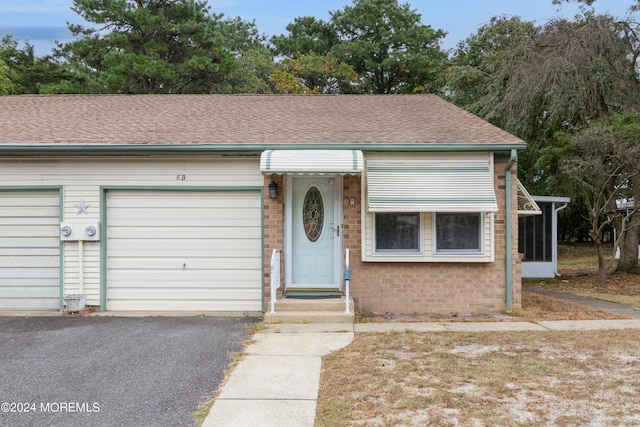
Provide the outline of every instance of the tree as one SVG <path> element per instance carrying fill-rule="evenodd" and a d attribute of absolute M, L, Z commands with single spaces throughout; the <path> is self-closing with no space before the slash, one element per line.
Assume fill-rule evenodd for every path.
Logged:
<path fill-rule="evenodd" d="M 273 60 L 272 53 L 267 48 L 259 47 L 243 50 L 236 55 L 234 71 L 220 83 L 214 87 L 213 91 L 217 93 L 252 93 L 257 94 L 274 92 L 274 87 L 271 81 L 271 76 L 275 68 Z"/>
<path fill-rule="evenodd" d="M 192 0 L 74 0 L 73 10 L 86 21 L 100 26 L 93 28 L 86 28 L 81 25 L 69 24 L 69 30 L 80 38 L 64 46 L 59 52 L 71 63 L 78 64 L 94 73 L 104 92 L 157 93 L 207 93 L 218 83 L 231 73 L 234 65 L 232 52 L 226 44 L 222 32 L 230 28 L 220 24 L 222 16 L 210 13 L 206 1 Z"/>
<path fill-rule="evenodd" d="M 446 55 L 440 48 L 440 40 L 447 34 L 443 31 L 434 29 L 421 23 L 421 15 L 411 9 L 408 3 L 399 5 L 397 0 L 353 0 L 353 6 L 347 6 L 342 10 L 331 12 L 332 21 L 340 41 L 331 49 L 334 55 L 353 67 L 363 80 L 362 92 L 383 94 L 434 91 L 439 89 L 439 77 Z"/>
<path fill-rule="evenodd" d="M 39 92 L 41 85 L 50 83 L 68 77 L 63 67 L 48 56 L 42 57 L 36 57 L 34 51 L 34 46 L 26 42 L 24 48 L 20 49 L 18 40 L 13 39 L 12 35 L 5 35 L 0 41 L 0 59 L 4 64 L 5 67 L 4 76 L 10 81 L 11 85 L 5 85 L 6 94 L 35 94 Z"/>
<path fill-rule="evenodd" d="M 0 96 L 4 95 L 8 95 L 12 93 L 13 88 L 12 83 L 8 75 L 9 68 L 1 58 L 0 60 Z"/>
<path fill-rule="evenodd" d="M 603 231 L 600 215 L 612 210 L 611 199 L 606 198 L 609 204 L 606 208 L 595 198 L 576 190 L 578 183 L 567 179 L 566 167 L 576 163 L 574 145 L 604 134 L 602 120 L 610 120 L 640 111 L 640 85 L 638 63 L 640 48 L 635 24 L 627 19 L 620 20 L 586 11 L 577 21 L 555 19 L 541 26 L 523 22 L 518 18 L 496 18 L 458 46 L 452 58 L 447 83 L 447 93 L 454 102 L 526 140 L 529 146 L 520 159 L 519 174 L 529 189 L 544 194 L 564 194 L 573 191 L 574 206 L 582 200 L 585 206 L 578 206 L 588 219 L 591 239 L 596 239 L 595 234 Z M 626 188 L 628 192 L 634 188 L 634 180 L 630 178 L 623 184 L 616 181 L 618 176 L 631 173 L 631 165 L 618 160 L 616 165 L 624 168 L 608 181 L 618 183 L 609 189 L 607 195 L 613 194 L 615 189 Z M 625 225 L 610 215 L 604 226 L 616 226 L 618 236 L 631 235 Z M 593 158 L 592 170 L 598 161 L 607 164 L 607 153 L 582 149 Z M 623 258 L 627 258 L 626 248 L 632 246 L 622 246 Z M 617 128 L 615 135 L 623 131 Z"/>
<path fill-rule="evenodd" d="M 638 193 L 637 183 L 640 172 L 640 114 L 611 115 L 596 122 L 589 127 L 574 134 L 564 132 L 558 138 L 567 154 L 563 156 L 566 160 L 560 169 L 574 190 L 585 202 L 591 227 L 590 235 L 595 245 L 598 258 L 598 283 L 604 285 L 607 273 L 612 269 L 615 259 L 606 260 L 602 246 L 602 235 L 606 227 L 616 225 L 618 235 L 614 249 L 623 248 L 627 243 L 634 247 L 635 259 L 630 261 L 631 265 L 618 269 L 629 270 L 637 269 L 638 257 L 638 229 L 640 225 L 640 207 L 636 205 L 635 209 L 624 211 L 617 209 L 616 201 Z"/>
<path fill-rule="evenodd" d="M 282 93 L 305 93 L 326 94 L 349 93 L 357 81 L 358 76 L 351 66 L 345 63 L 336 61 L 331 54 L 321 55 L 312 52 L 300 55 L 295 58 L 285 58 L 271 77 L 276 87 L 276 91 Z"/>
<path fill-rule="evenodd" d="M 517 68 L 528 61 L 531 54 L 528 50 L 530 42 L 540 30 L 534 23 L 522 21 L 519 17 L 493 17 L 488 24 L 480 27 L 477 32 L 458 44 L 451 59 L 446 81 L 448 98 L 456 104 L 500 127 L 505 127 L 505 98 L 511 82 L 511 76 L 517 72 Z"/>
<path fill-rule="evenodd" d="M 339 41 L 335 28 L 332 24 L 309 16 L 295 18 L 293 23 L 288 24 L 286 28 L 289 33 L 288 35 L 273 36 L 270 40 L 273 47 L 274 54 L 284 56 L 290 58 L 296 58 L 300 55 L 310 54 L 327 55 L 331 50 Z"/>

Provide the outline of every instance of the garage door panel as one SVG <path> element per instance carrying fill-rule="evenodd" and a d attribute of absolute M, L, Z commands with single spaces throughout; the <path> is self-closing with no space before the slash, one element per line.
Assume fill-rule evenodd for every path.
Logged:
<path fill-rule="evenodd" d="M 44 310 L 42 309 L 54 310 L 58 308 L 59 295 L 57 295 L 47 298 L 37 293 L 36 293 L 31 296 L 23 297 L 19 298 L 7 297 L 0 298 L 0 309 L 5 310 Z"/>
<path fill-rule="evenodd" d="M 205 240 L 193 240 L 185 244 L 186 248 L 180 250 L 180 256 L 184 258 L 199 257 L 199 256 L 216 257 L 224 256 L 231 257 L 247 256 L 251 258 L 262 256 L 262 248 L 256 245 L 254 240 L 246 239 L 236 241 L 236 245 L 232 246 L 225 244 L 215 245 Z M 149 257 L 158 257 L 176 248 L 172 243 L 161 240 L 151 245 L 146 241 L 136 241 L 135 244 L 128 245 L 123 241 L 117 241 L 109 242 L 109 248 L 113 253 L 117 253 L 119 257 L 139 257 L 141 254 Z"/>
<path fill-rule="evenodd" d="M 197 221 L 201 227 L 210 227 L 215 228 L 230 227 L 234 228 L 253 227 L 261 225 L 256 223 L 255 218 L 249 218 L 235 217 L 231 215 L 226 218 L 209 217 L 203 218 L 190 218 L 191 221 Z M 190 225 L 185 223 L 180 214 L 176 214 L 173 218 L 164 218 L 160 220 L 155 220 L 154 223 L 155 226 L 161 225 L 167 227 L 187 227 Z M 127 218 L 126 224 L 123 222 L 122 227 L 139 228 L 149 227 L 149 213 L 139 218 Z"/>
<path fill-rule="evenodd" d="M 152 227 L 121 227 L 109 230 L 109 238 L 140 239 L 151 241 L 167 239 L 253 239 L 259 238 L 261 231 L 260 227 L 243 228 L 227 227 L 207 227 L 199 228 L 183 226 L 179 227 L 163 226 L 156 226 Z"/>
<path fill-rule="evenodd" d="M 48 226 L 53 225 L 57 226 L 59 223 L 59 216 L 50 216 L 37 215 L 31 210 L 25 211 L 24 213 L 14 212 L 4 212 L 4 214 L 0 208 L 0 226 L 12 226 L 33 225 Z"/>
<path fill-rule="evenodd" d="M 59 292 L 55 289 L 53 289 L 44 283 L 40 286 L 34 286 L 28 283 L 21 289 L 17 291 L 6 288 L 0 288 L 0 299 L 11 298 L 33 299 L 34 298 L 52 298 L 57 300 L 59 296 Z"/>
<path fill-rule="evenodd" d="M 149 270 L 147 269 L 160 270 L 179 270 L 183 275 L 194 274 L 199 271 L 209 272 L 212 274 L 217 274 L 221 271 L 226 271 L 233 272 L 239 269 L 244 269 L 251 265 L 256 265 L 258 262 L 258 258 L 253 259 L 248 257 L 238 258 L 232 258 L 228 257 L 222 258 L 195 259 L 169 258 L 153 258 L 144 256 L 140 256 L 135 258 L 115 258 L 111 259 L 110 268 L 134 270 L 138 269 Z"/>
<path fill-rule="evenodd" d="M 186 276 L 184 271 L 176 269 L 163 270 L 161 274 L 150 274 L 146 269 L 129 269 L 117 268 L 109 270 L 109 278 L 110 286 L 118 286 L 121 282 L 134 283 L 158 283 L 160 287 L 164 283 L 180 283 L 184 280 Z M 199 280 L 210 283 L 214 286 L 217 284 L 223 286 L 230 281 L 242 283 L 247 283 L 251 285 L 261 278 L 261 269 L 248 267 L 249 268 L 230 270 L 218 270 L 205 275 L 201 274 L 197 277 L 194 275 L 187 277 L 196 283 Z"/>
<path fill-rule="evenodd" d="M 233 300 L 183 300 L 179 301 L 159 300 L 146 300 L 122 300 L 110 301 L 110 310 L 117 311 L 179 311 L 192 312 L 196 311 L 201 312 L 258 312 L 262 311 L 262 306 L 261 302 L 252 302 Z"/>
<path fill-rule="evenodd" d="M 34 224 L 19 226 L 2 226 L 3 230 L 2 233 L 4 238 L 0 239 L 0 244 L 4 245 L 5 239 L 17 239 L 25 245 L 28 246 L 34 246 L 39 245 L 38 239 L 42 236 L 48 234 L 52 228 L 55 228 L 57 238 L 58 222 L 52 224 Z M 57 240 L 59 244 L 59 237 Z"/>
<path fill-rule="evenodd" d="M 159 210 L 155 208 L 153 209 L 123 209 L 113 210 L 112 218 L 128 223 L 135 222 L 142 220 L 148 220 L 150 212 L 153 213 L 154 220 L 159 221 L 171 221 L 181 219 L 184 208 L 167 209 Z M 255 210 L 260 206 L 252 206 L 250 207 L 235 208 L 215 207 L 204 207 L 190 208 L 190 219 L 207 220 L 213 217 L 221 219 L 234 219 L 255 220 Z"/>
<path fill-rule="evenodd" d="M 54 247 L 0 247 L 0 265 L 3 265 L 3 260 L 9 260 L 6 264 L 10 264 L 14 262 L 14 258 L 29 257 L 49 257 L 58 260 L 59 258 L 59 246 Z"/>
<path fill-rule="evenodd" d="M 262 239 L 261 218 L 262 212 L 260 192 L 198 191 L 123 191 L 107 192 L 107 310 L 182 310 L 237 311 L 260 310 L 262 303 Z"/>
<path fill-rule="evenodd" d="M 59 209 L 59 194 L 58 190 L 28 191 L 0 191 L 0 309 L 59 309 L 60 271 Z"/>
<path fill-rule="evenodd" d="M 208 200 L 196 200 L 189 196 L 185 198 L 174 195 L 158 198 L 137 197 L 121 198 L 118 195 L 119 200 L 111 200 L 109 204 L 110 209 L 114 218 L 137 218 L 146 213 L 158 210 L 166 210 L 165 216 L 172 214 L 181 215 L 185 209 L 193 211 L 193 216 L 206 215 L 206 212 L 231 212 L 235 210 L 246 210 L 261 209 L 261 202 L 252 195 L 241 197 L 233 197 L 231 193 L 220 192 L 217 196 L 211 196 L 211 192 L 201 192 L 202 197 Z M 174 204 L 170 206 L 166 204 L 168 200 Z"/>
<path fill-rule="evenodd" d="M 59 276 L 59 266 L 47 267 L 28 268 L 20 267 L 15 267 L 0 267 L 0 284 L 5 283 L 5 281 L 11 280 L 15 278 L 26 279 L 44 279 L 49 278 L 58 280 Z"/>
<path fill-rule="evenodd" d="M 259 248 L 243 249 L 244 250 L 232 249 L 227 250 L 220 248 L 212 248 L 211 250 L 201 249 L 182 250 L 179 257 L 185 260 L 192 259 L 197 259 L 201 257 L 208 258 L 212 257 L 221 258 L 236 258 L 240 257 L 247 258 L 256 258 L 261 257 L 261 251 Z M 153 249 L 144 249 L 140 250 L 132 249 L 124 249 L 120 252 L 118 257 L 112 259 L 136 257 L 140 256 L 140 251 L 144 251 L 145 256 L 152 258 L 161 258 L 167 254 L 162 248 L 155 248 Z M 166 259 L 176 260 L 176 256 L 172 257 L 167 257 Z M 113 248 L 114 253 L 117 249 Z"/>
<path fill-rule="evenodd" d="M 243 300 L 260 299 L 261 295 L 259 290 L 253 289 L 222 289 L 192 288 L 180 287 L 180 288 L 163 289 L 163 299 L 178 300 Z M 147 289 L 123 289 L 113 288 L 110 297 L 112 301 L 119 300 L 136 300 L 143 301 L 149 298 L 149 293 Z"/>

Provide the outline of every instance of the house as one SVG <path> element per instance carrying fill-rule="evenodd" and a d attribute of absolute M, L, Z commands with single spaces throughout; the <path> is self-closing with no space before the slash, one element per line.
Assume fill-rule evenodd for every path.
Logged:
<path fill-rule="evenodd" d="M 518 254 L 518 201 L 517 158 L 524 141 L 433 95 L 60 95 L 56 96 L 0 96 L 0 309 L 63 309 L 63 295 L 86 295 L 86 303 L 104 311 L 149 310 L 173 311 L 264 312 L 270 301 L 271 277 L 281 277 L 281 291 L 287 296 L 333 296 L 343 294 L 345 255 L 349 248 L 350 290 L 357 311 L 369 312 L 422 313 L 492 313 L 520 305 L 521 266 Z M 271 271 L 269 264 L 274 248 L 281 252 L 280 271 Z"/>

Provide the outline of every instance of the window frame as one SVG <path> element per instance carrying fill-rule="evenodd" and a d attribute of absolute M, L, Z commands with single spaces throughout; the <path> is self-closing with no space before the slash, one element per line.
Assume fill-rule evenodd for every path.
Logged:
<path fill-rule="evenodd" d="M 409 257 L 422 257 L 424 253 L 424 247 L 423 240 L 424 236 L 423 223 L 423 214 L 419 212 L 374 212 L 372 220 L 372 256 L 386 256 Z M 377 216 L 380 215 L 416 215 L 418 218 L 417 240 L 418 244 L 418 249 L 378 249 L 377 232 L 376 233 L 377 225 Z"/>
<path fill-rule="evenodd" d="M 433 255 L 436 256 L 485 256 L 485 226 L 484 222 L 485 212 L 433 212 Z M 478 219 L 478 225 L 477 229 L 478 237 L 478 248 L 470 249 L 438 249 L 438 215 L 476 215 Z"/>

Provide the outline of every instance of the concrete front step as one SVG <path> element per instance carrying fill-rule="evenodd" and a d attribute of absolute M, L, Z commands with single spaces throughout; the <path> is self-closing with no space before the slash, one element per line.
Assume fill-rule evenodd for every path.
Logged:
<path fill-rule="evenodd" d="M 286 323 L 298 323 L 302 324 L 315 323 L 349 323 L 353 324 L 355 317 L 353 313 L 347 314 L 334 311 L 285 311 L 281 312 L 271 313 L 269 312 L 265 313 L 264 322 L 269 324 Z"/>
<path fill-rule="evenodd" d="M 345 314 L 346 302 L 345 297 L 339 298 L 284 298 L 276 301 L 275 308 L 275 313 L 265 313 L 265 323 L 353 323 L 355 318 L 354 313 L 354 303 L 352 298 L 350 298 L 349 305 L 349 314 Z"/>
<path fill-rule="evenodd" d="M 344 296 L 339 298 L 283 298 L 276 300 L 275 309 L 276 312 L 292 311 L 311 311 L 344 312 L 346 303 Z M 350 312 L 353 312 L 354 306 L 353 298 L 350 298 Z"/>

